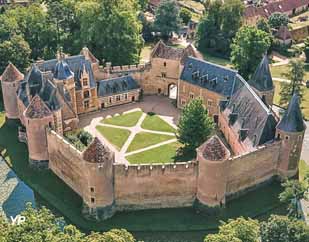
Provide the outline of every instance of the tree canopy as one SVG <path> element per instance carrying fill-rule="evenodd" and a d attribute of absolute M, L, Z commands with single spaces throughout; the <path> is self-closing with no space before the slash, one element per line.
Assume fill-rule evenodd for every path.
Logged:
<path fill-rule="evenodd" d="M 287 26 L 289 22 L 289 18 L 286 14 L 278 12 L 274 12 L 276 13 L 272 13 L 268 21 L 271 28 L 279 29 L 280 26 Z"/>
<path fill-rule="evenodd" d="M 231 60 L 235 67 L 244 78 L 248 80 L 253 73 L 256 69 L 262 58 L 269 48 L 271 44 L 271 35 L 253 26 L 243 26 L 238 32 L 235 37 L 231 46 L 232 51 L 231 54 Z"/>

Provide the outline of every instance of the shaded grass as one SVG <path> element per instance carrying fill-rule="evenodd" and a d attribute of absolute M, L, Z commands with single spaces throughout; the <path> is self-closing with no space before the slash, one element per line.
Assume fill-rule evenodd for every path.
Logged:
<path fill-rule="evenodd" d="M 142 164 L 161 163 L 171 163 L 176 161 L 176 156 L 177 150 L 181 147 L 181 143 L 175 142 L 173 143 L 167 144 L 153 149 L 142 152 L 132 155 L 126 157 L 127 160 L 132 164 Z"/>
<path fill-rule="evenodd" d="M 309 119 L 309 89 L 304 86 L 303 87 L 303 95 L 301 105 L 302 112 L 305 119 Z M 279 105 L 280 105 L 280 92 L 282 84 L 283 83 L 277 82 L 279 81 L 274 81 L 275 88 L 274 103 L 274 104 Z"/>
<path fill-rule="evenodd" d="M 175 129 L 157 115 L 150 115 L 148 114 L 143 122 L 141 126 L 143 129 L 156 131 L 167 132 L 175 133 L 176 131 Z"/>
<path fill-rule="evenodd" d="M 300 160 L 299 167 L 299 180 L 302 181 L 307 173 L 309 174 L 309 167 L 305 161 L 304 160 Z"/>
<path fill-rule="evenodd" d="M 205 51 L 201 54 L 203 54 L 204 61 L 205 60 L 212 63 L 219 65 L 226 66 L 224 67 L 232 68 L 233 66 L 230 60 L 228 59 L 216 56 L 209 52 Z"/>
<path fill-rule="evenodd" d="M 136 135 L 128 148 L 129 149 L 125 152 L 130 152 L 138 150 L 153 145 L 175 138 L 174 136 L 158 134 L 143 132 L 141 132 L 137 134 Z"/>
<path fill-rule="evenodd" d="M 136 125 L 142 114 L 142 111 L 134 111 L 136 112 L 132 112 L 118 116 L 117 116 L 110 118 L 104 119 L 103 118 L 102 123 L 107 124 L 121 126 L 128 127 L 132 127 Z"/>
<path fill-rule="evenodd" d="M 119 150 L 120 150 L 130 135 L 131 132 L 128 130 L 115 128 L 103 126 L 97 126 L 96 129 L 112 144 Z"/>

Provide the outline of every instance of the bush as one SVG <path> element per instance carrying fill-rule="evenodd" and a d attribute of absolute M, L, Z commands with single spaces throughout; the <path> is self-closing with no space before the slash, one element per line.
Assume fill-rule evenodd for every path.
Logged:
<path fill-rule="evenodd" d="M 64 134 L 64 136 L 66 139 L 68 141 L 76 148 L 81 151 L 82 151 L 92 142 L 93 138 L 91 134 L 83 130 L 74 130 L 76 131 L 71 131 Z"/>

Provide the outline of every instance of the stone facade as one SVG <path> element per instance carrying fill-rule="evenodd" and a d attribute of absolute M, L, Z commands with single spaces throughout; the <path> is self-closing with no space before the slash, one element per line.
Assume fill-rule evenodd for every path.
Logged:
<path fill-rule="evenodd" d="M 58 59 L 34 64 L 24 78 L 10 65 L 2 77 L 3 94 L 8 118 L 19 118 L 24 127 L 20 129 L 21 140 L 28 143 L 30 164 L 39 167 L 47 166 L 72 189 L 82 197 L 84 205 L 83 212 L 87 218 L 102 220 L 112 216 L 116 211 L 159 208 L 192 206 L 196 203 L 209 208 L 223 206 L 230 199 L 276 177 L 290 177 L 296 174 L 306 127 L 302 119 L 298 97 L 294 95 L 286 113 L 280 121 L 271 108 L 274 90 L 267 57 L 264 57 L 248 84 L 236 71 L 204 61 L 192 46 L 182 49 L 170 48 L 160 41 L 153 50 L 150 62 L 144 65 L 136 65 L 113 67 L 108 63 L 102 68 L 88 49 L 84 48 L 79 56 L 67 57 L 60 53 Z M 138 101 L 141 95 L 169 95 L 171 85 L 178 87 L 177 100 L 178 108 L 182 108 L 192 99 L 200 97 L 222 134 L 212 137 L 197 149 L 197 156 L 194 160 L 183 163 L 140 165 L 125 165 L 117 163 L 114 154 L 97 139 L 82 152 L 77 150 L 63 138 L 63 132 L 77 128 L 80 115 L 117 105 Z"/>

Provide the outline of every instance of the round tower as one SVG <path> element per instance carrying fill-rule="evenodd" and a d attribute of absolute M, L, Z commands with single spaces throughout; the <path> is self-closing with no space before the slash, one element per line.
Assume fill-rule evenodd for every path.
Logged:
<path fill-rule="evenodd" d="M 301 154 L 304 136 L 306 128 L 302 115 L 299 103 L 299 96 L 296 94 L 294 94 L 289 104 L 288 108 L 283 117 L 276 127 L 276 138 L 281 141 L 281 146 L 278 163 L 278 172 L 281 177 L 291 177 L 297 174 L 299 162 Z"/>
<path fill-rule="evenodd" d="M 18 119 L 19 117 L 19 113 L 17 99 L 17 90 L 19 86 L 20 81 L 24 80 L 24 75 L 21 73 L 19 71 L 12 63 L 9 63 L 9 64 L 6 68 L 1 78 L 1 82 L 3 98 L 5 111 L 6 113 L 6 117 L 9 119 Z"/>
<path fill-rule="evenodd" d="M 47 146 L 47 141 L 46 128 L 49 127 L 54 126 L 54 119 L 53 114 L 47 106 L 37 94 L 32 100 L 28 107 L 24 113 L 26 127 L 28 148 L 29 154 L 29 159 L 30 165 L 39 168 L 47 168 L 48 164 L 49 156 Z"/>
<path fill-rule="evenodd" d="M 221 206 L 225 203 L 226 185 L 227 179 L 227 161 L 230 157 L 230 153 L 218 136 L 216 135 L 212 137 L 201 146 L 197 150 L 197 157 L 199 164 L 198 172 L 197 193 L 197 199 L 199 203 L 208 207 L 212 207 Z"/>
<path fill-rule="evenodd" d="M 85 168 L 86 180 L 84 184 L 83 190 L 83 194 L 84 207 L 83 212 L 86 217 L 98 220 L 103 220 L 109 218 L 113 216 L 115 212 L 114 199 L 114 189 L 113 164 L 115 159 L 114 154 L 108 147 L 103 145 L 98 138 L 95 138 L 88 148 L 84 151 L 83 156 L 85 163 Z"/>

